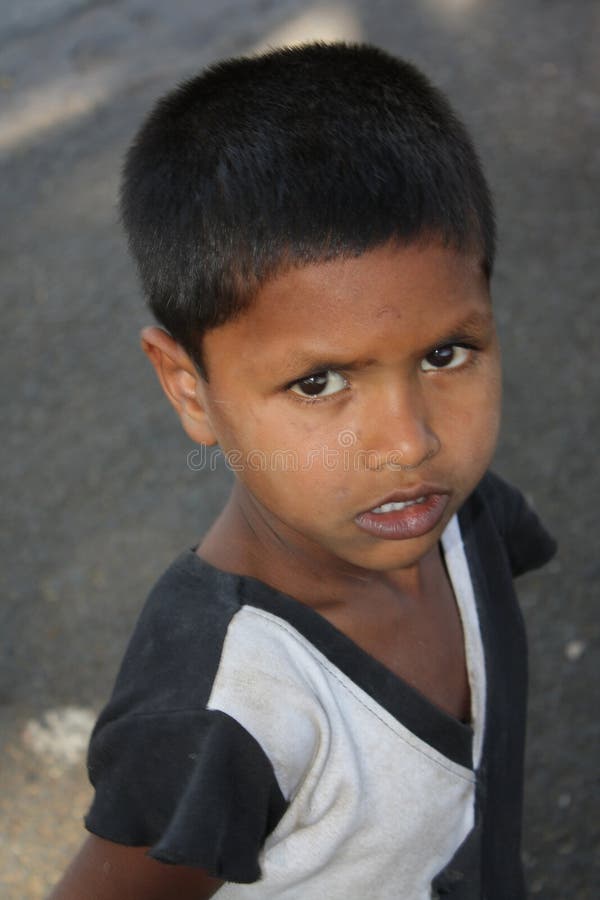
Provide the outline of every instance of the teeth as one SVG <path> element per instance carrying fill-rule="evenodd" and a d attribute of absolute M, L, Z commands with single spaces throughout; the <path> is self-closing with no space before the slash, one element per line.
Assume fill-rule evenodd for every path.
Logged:
<path fill-rule="evenodd" d="M 421 504 L 425 502 L 426 498 L 423 496 L 411 501 L 401 502 L 391 502 L 375 508 L 370 511 L 374 513 L 379 514 L 402 510 L 407 507 L 417 504 Z"/>

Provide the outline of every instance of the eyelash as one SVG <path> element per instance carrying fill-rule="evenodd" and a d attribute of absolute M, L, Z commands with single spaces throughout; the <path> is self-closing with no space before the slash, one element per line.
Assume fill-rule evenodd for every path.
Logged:
<path fill-rule="evenodd" d="M 285 389 L 287 393 L 295 399 L 302 403 L 312 405 L 316 403 L 321 403 L 338 398 L 347 391 L 350 386 L 350 382 L 347 376 L 336 370 L 330 369 L 313 372 L 293 381 L 287 385 Z M 344 387 L 339 390 L 325 395 L 303 396 L 292 390 L 293 387 L 310 378 L 330 374 L 338 375 L 343 379 L 345 383 Z"/>
<path fill-rule="evenodd" d="M 348 377 L 338 370 L 329 369 L 311 372 L 285 385 L 285 391 L 295 399 L 304 404 L 310 404 L 321 403 L 338 398 L 351 386 Z M 303 396 L 292 390 L 293 387 L 310 378 L 330 373 L 341 376 L 345 382 L 344 388 L 325 395 Z M 443 371 L 449 374 L 464 370 L 477 363 L 478 359 L 477 355 L 480 348 L 473 343 L 456 339 L 435 347 L 422 358 L 421 363 L 428 358 L 432 353 L 450 348 L 458 348 L 470 351 L 470 357 L 462 363 L 456 366 L 443 366 L 437 367 L 437 371 Z M 436 371 L 436 366 L 422 371 L 427 372 Z"/>
<path fill-rule="evenodd" d="M 477 352 L 479 348 L 474 344 L 463 341 L 454 341 L 437 346 L 422 358 L 421 365 L 430 356 L 436 352 L 451 349 L 458 349 L 468 351 L 470 355 L 462 362 L 456 365 L 441 366 L 437 367 L 434 366 L 430 369 L 422 369 L 422 371 L 442 371 L 448 373 L 452 373 L 464 370 L 477 362 L 478 360 Z"/>

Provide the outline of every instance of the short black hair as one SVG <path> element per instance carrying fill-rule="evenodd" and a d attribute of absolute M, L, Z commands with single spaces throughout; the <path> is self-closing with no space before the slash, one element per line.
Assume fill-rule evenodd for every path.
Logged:
<path fill-rule="evenodd" d="M 261 284 L 284 267 L 362 253 L 393 240 L 406 244 L 424 236 L 439 237 L 458 248 L 477 247 L 489 278 L 493 263 L 495 239 L 494 214 L 489 190 L 470 137 L 441 92 L 415 67 L 367 44 L 313 43 L 220 62 L 160 99 L 141 127 L 126 157 L 121 194 L 122 217 L 150 307 L 158 320 L 201 366 L 200 335 L 246 309 Z"/>

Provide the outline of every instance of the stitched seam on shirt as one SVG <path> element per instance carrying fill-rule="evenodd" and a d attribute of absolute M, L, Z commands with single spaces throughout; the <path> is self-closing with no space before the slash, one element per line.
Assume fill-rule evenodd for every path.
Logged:
<path fill-rule="evenodd" d="M 315 648 L 307 640 L 285 621 L 277 619 L 273 614 L 269 614 L 258 608 L 247 604 L 246 608 L 250 613 L 283 630 L 293 639 L 310 653 L 318 664 L 329 672 L 342 687 L 365 709 L 376 718 L 405 744 L 441 768 L 447 771 L 469 784 L 475 784 L 475 776 L 470 777 L 454 770 L 451 766 L 446 765 L 440 760 L 428 753 L 422 748 L 416 746 L 402 735 L 388 722 L 366 704 L 362 698 L 354 692 L 351 686 L 341 679 L 335 667 Z M 471 771 L 457 763 L 453 764 L 469 772 Z M 414 735 L 417 740 L 423 740 Z"/>

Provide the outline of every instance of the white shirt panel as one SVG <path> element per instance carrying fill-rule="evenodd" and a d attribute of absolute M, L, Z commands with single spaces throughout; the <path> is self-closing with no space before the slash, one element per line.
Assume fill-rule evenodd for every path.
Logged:
<path fill-rule="evenodd" d="M 246 605 L 231 621 L 209 706 L 233 716 L 259 742 L 272 763 L 277 779 L 291 805 L 266 843 L 261 860 L 262 880 L 252 885 L 227 885 L 220 891 L 224 898 L 253 898 L 291 900 L 347 900 L 349 894 L 381 900 L 428 900 L 431 880 L 449 860 L 473 826 L 474 775 L 414 735 L 338 669 L 290 624 L 267 612 Z"/>

